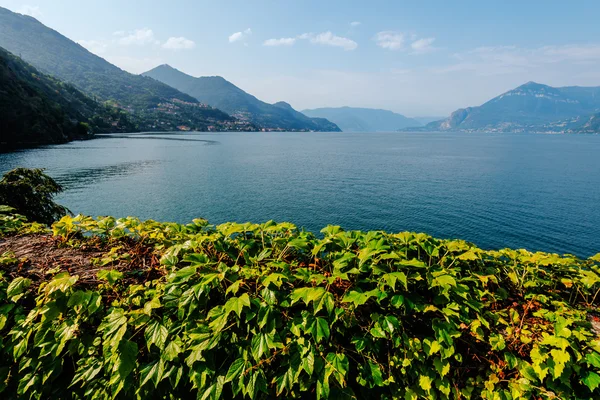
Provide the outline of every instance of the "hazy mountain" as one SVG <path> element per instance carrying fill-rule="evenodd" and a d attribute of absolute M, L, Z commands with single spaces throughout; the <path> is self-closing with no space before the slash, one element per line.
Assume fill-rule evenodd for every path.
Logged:
<path fill-rule="evenodd" d="M 86 137 L 93 132 L 107 132 L 130 131 L 137 129 L 125 112 L 98 103 L 85 95 L 71 85 L 63 83 L 38 71 L 17 57 L 0 48 L 0 150 L 22 146 L 51 143 L 62 143 L 77 138 Z"/>
<path fill-rule="evenodd" d="M 412 117 L 412 119 L 418 122 L 422 125 L 426 125 L 432 122 L 438 121 L 442 120 L 446 118 L 445 116 L 424 116 L 422 117 Z"/>
<path fill-rule="evenodd" d="M 600 113 L 596 113 L 591 116 L 587 119 L 583 120 L 582 124 L 574 128 L 573 130 L 578 133 L 600 133 Z"/>
<path fill-rule="evenodd" d="M 78 44 L 44 25 L 32 17 L 14 13 L 0 6 L 0 45 L 40 70 L 61 80 L 72 84 L 84 92 L 102 101 L 110 101 L 136 114 L 139 119 L 141 129 L 158 129 L 162 130 L 173 129 L 179 125 L 190 125 L 194 128 L 204 128 L 208 125 L 227 123 L 233 119 L 218 110 L 199 107 L 198 101 L 192 97 L 155 80 L 126 72 L 88 51 Z"/>
<path fill-rule="evenodd" d="M 345 132 L 364 132 L 387 131 L 396 131 L 402 128 L 423 126 L 422 124 L 415 120 L 387 110 L 363 108 L 345 107 L 338 108 L 321 108 L 301 111 L 305 114 L 311 117 L 316 117 L 325 118 L 335 123 Z"/>
<path fill-rule="evenodd" d="M 193 77 L 167 65 L 161 65 L 141 75 L 153 78 L 192 96 L 198 100 L 229 113 L 237 118 L 250 121 L 263 128 L 293 130 L 339 131 L 338 127 L 330 122 L 322 119 L 310 118 L 298 112 L 286 103 L 268 104 L 247 93 L 230 82 L 219 76 L 211 77 Z"/>
<path fill-rule="evenodd" d="M 582 119 L 586 119 L 592 114 L 600 111 L 600 87 L 563 87 L 557 88 L 533 82 L 529 82 L 497 97 L 478 107 L 471 107 L 455 111 L 449 118 L 428 124 L 424 129 L 435 130 L 494 131 L 567 131 L 576 126 L 581 125 Z"/>

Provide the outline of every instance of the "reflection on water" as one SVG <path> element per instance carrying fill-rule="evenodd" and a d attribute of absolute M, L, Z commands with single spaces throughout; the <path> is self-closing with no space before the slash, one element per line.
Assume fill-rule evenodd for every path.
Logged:
<path fill-rule="evenodd" d="M 52 177 L 67 190 L 80 189 L 103 180 L 106 181 L 118 177 L 129 175 L 133 175 L 142 171 L 160 164 L 163 161 L 155 160 L 140 160 L 142 161 L 128 162 L 91 168 L 84 168 L 57 174 Z"/>
<path fill-rule="evenodd" d="M 156 133 L 149 133 L 147 134 L 125 134 L 121 135 L 117 134 L 108 134 L 96 135 L 100 139 L 131 139 L 152 140 L 171 141 L 194 142 L 201 142 L 207 145 L 216 145 L 220 142 L 213 140 L 199 139 L 187 137 L 178 137 L 160 136 L 156 136 L 155 137 Z"/>

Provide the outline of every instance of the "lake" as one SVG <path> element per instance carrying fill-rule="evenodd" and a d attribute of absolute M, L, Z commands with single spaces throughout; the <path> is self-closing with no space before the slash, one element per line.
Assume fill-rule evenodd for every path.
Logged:
<path fill-rule="evenodd" d="M 245 222 L 288 221 L 315 233 L 330 223 L 347 229 L 425 232 L 440 238 L 461 238 L 488 249 L 508 247 L 590 256 L 600 251 L 600 135 L 472 134 L 420 133 L 196 133 L 109 135 L 93 140 L 0 154 L 0 174 L 18 166 L 44 168 L 67 189 L 56 199 L 75 213 L 92 215 L 137 216 L 141 218 L 185 223 L 201 216 L 216 224 L 228 221 Z"/>

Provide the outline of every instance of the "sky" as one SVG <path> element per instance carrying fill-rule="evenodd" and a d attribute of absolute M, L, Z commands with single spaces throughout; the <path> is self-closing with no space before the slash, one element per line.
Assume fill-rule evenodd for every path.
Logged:
<path fill-rule="evenodd" d="M 594 0 L 406 1 L 350 0 L 174 0 L 168 1 L 0 0 L 0 6 L 34 17 L 95 53 L 129 72 L 140 73 L 165 63 L 193 76 L 220 75 L 262 100 L 272 103 L 283 100 L 300 110 L 308 108 L 350 106 L 388 109 L 409 116 L 444 116 L 459 108 L 477 105 L 531 80 L 554 86 L 600 86 L 600 1 Z"/>

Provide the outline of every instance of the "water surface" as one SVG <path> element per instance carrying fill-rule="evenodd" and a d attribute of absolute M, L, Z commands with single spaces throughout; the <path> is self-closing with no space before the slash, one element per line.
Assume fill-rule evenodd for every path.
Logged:
<path fill-rule="evenodd" d="M 144 134 L 108 136 L 94 140 L 0 154 L 0 174 L 17 166 L 44 168 L 67 188 L 57 200 L 75 212 L 92 215 L 137 216 L 144 219 L 185 222 L 201 216 L 213 223 L 278 220 L 287 221 L 316 232 L 328 224 L 340 225 L 346 229 L 401 231 L 421 231 L 443 238 L 463 238 L 485 248 L 511 247 L 590 256 L 600 251 L 600 136 L 501 134 L 475 135 L 447 133 L 187 133 L 183 134 Z"/>

